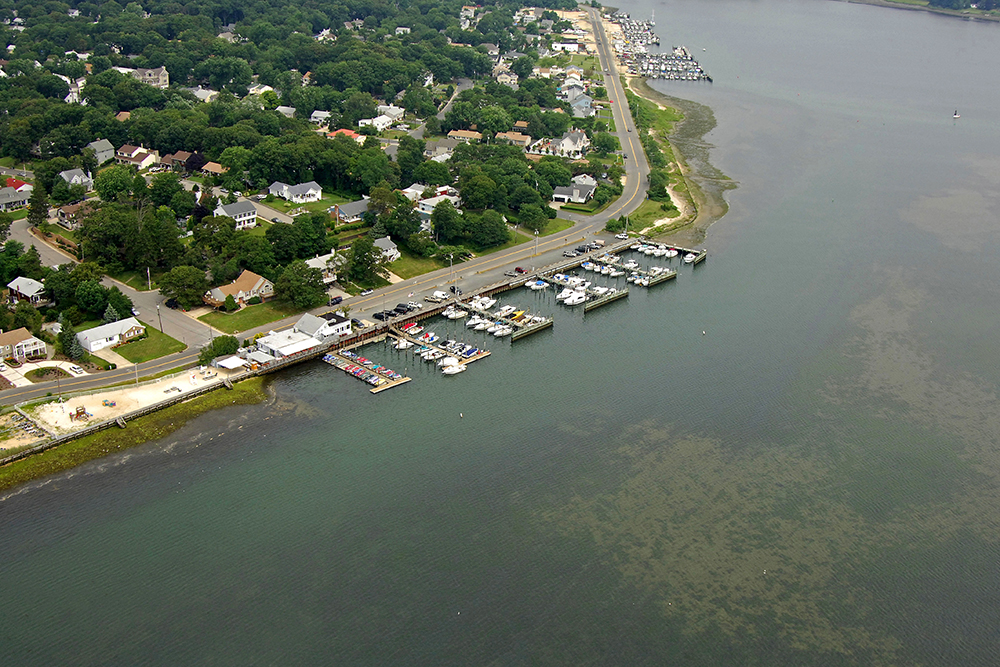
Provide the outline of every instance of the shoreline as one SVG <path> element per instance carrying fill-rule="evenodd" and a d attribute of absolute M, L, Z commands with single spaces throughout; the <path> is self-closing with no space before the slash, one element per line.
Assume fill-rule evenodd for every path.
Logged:
<path fill-rule="evenodd" d="M 840 2 L 846 2 L 852 4 L 862 4 L 880 7 L 891 8 L 913 11 L 921 11 L 968 20 L 991 22 L 1000 22 L 1000 15 L 984 14 L 972 14 L 967 10 L 955 10 L 942 7 L 937 7 L 905 4 L 900 2 L 894 2 L 890 0 L 834 0 Z"/>
<path fill-rule="evenodd" d="M 715 147 L 704 140 L 704 136 L 717 126 L 711 107 L 668 95 L 652 88 L 645 77 L 632 77 L 627 78 L 627 87 L 632 93 L 653 104 L 668 107 L 680 112 L 683 118 L 676 123 L 670 135 L 662 138 L 670 147 L 681 175 L 686 183 L 689 196 L 674 202 L 682 215 L 665 225 L 661 232 L 651 234 L 656 238 L 669 238 L 678 244 L 697 245 L 704 241 L 709 227 L 724 216 L 730 208 L 723 193 L 738 186 L 738 182 L 731 180 L 709 161 L 709 150 Z M 685 205 L 695 207 L 694 219 L 684 215 Z M 672 199 L 676 194 L 671 190 Z"/>

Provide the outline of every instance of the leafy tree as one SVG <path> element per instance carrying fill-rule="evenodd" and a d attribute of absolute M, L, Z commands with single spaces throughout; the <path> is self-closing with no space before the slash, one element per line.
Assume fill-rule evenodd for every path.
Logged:
<path fill-rule="evenodd" d="M 133 307 L 133 303 L 130 298 L 123 293 L 117 286 L 113 286 L 107 292 L 108 307 L 113 307 L 118 317 L 115 319 L 121 319 L 122 316 L 127 317 L 131 316 Z"/>
<path fill-rule="evenodd" d="M 36 247 L 33 244 L 17 258 L 16 265 L 18 275 L 31 278 L 37 280 L 43 280 L 46 270 L 42 266 L 40 256 Z"/>
<path fill-rule="evenodd" d="M 523 226 L 530 229 L 538 231 L 543 231 L 548 222 L 548 217 L 539 205 L 529 204 L 522 207 L 518 219 L 519 223 Z"/>
<path fill-rule="evenodd" d="M 370 237 L 366 235 L 354 241 L 350 249 L 349 260 L 349 274 L 352 279 L 367 282 L 373 281 L 385 271 L 385 259 L 383 254 Z"/>
<path fill-rule="evenodd" d="M 430 231 L 420 231 L 410 235 L 407 239 L 406 242 L 411 251 L 422 257 L 431 257 L 434 253 L 436 246 Z"/>
<path fill-rule="evenodd" d="M 239 342 L 237 338 L 232 336 L 223 335 L 213 338 L 212 342 L 201 349 L 199 356 L 199 364 L 206 365 L 217 357 L 235 354 L 239 348 Z"/>
<path fill-rule="evenodd" d="M 38 184 L 32 190 L 29 200 L 29 209 L 27 217 L 28 222 L 32 227 L 36 227 L 47 222 L 49 205 L 48 200 L 48 196 L 45 189 L 42 185 Z"/>
<path fill-rule="evenodd" d="M 462 236 L 464 223 L 462 217 L 449 200 L 443 200 L 435 206 L 431 215 L 432 228 L 438 241 L 444 243 L 450 243 L 457 240 Z"/>
<path fill-rule="evenodd" d="M 92 280 L 88 280 L 80 283 L 77 287 L 75 295 L 75 299 L 78 306 L 83 309 L 94 315 L 104 312 L 107 305 L 107 296 L 106 289 L 96 281 Z"/>
<path fill-rule="evenodd" d="M 510 239 L 510 231 L 500 214 L 493 210 L 487 210 L 480 216 L 470 215 L 466 228 L 466 232 L 471 242 L 479 248 L 483 248 L 501 245 Z"/>
<path fill-rule="evenodd" d="M 490 206 L 494 200 L 494 196 L 497 189 L 497 185 L 495 181 L 485 174 L 480 173 L 471 177 L 461 185 L 461 192 L 462 200 L 466 207 L 474 209 L 484 209 Z"/>
<path fill-rule="evenodd" d="M 111 202 L 128 195 L 133 185 L 133 172 L 129 167 L 122 165 L 116 165 L 100 172 L 95 178 L 94 186 L 100 198 L 106 202 Z"/>
<path fill-rule="evenodd" d="M 275 292 L 277 297 L 292 303 L 299 308 L 306 309 L 318 306 L 326 302 L 325 287 L 323 283 L 322 272 L 318 269 L 310 267 L 302 260 L 296 260 L 289 264 L 275 283 Z"/>
<path fill-rule="evenodd" d="M 446 185 L 451 184 L 454 180 L 447 166 L 442 163 L 429 160 L 423 162 L 414 169 L 412 175 L 414 180 L 429 185 Z"/>
<path fill-rule="evenodd" d="M 63 354 L 74 360 L 78 360 L 84 357 L 85 350 L 78 341 L 76 331 L 70 318 L 64 313 L 58 318 L 62 328 L 56 339 Z"/>
<path fill-rule="evenodd" d="M 617 149 L 618 144 L 616 140 L 611 134 L 604 132 L 594 133 L 591 144 L 594 149 L 603 157 Z"/>
<path fill-rule="evenodd" d="M 228 293 L 224 302 L 223 306 L 223 310 L 228 312 L 232 312 L 236 311 L 239 307 L 233 295 Z"/>
<path fill-rule="evenodd" d="M 105 324 L 117 321 L 121 319 L 120 315 L 111 303 L 108 303 L 103 315 L 102 322 Z"/>
<path fill-rule="evenodd" d="M 11 214 L 4 212 L 0 212 L 0 244 L 4 243 L 8 238 L 11 225 L 13 221 L 13 217 Z"/>
<path fill-rule="evenodd" d="M 511 65 L 511 71 L 521 79 L 527 79 L 532 73 L 534 65 L 534 60 L 529 56 L 522 56 L 515 60 Z"/>
<path fill-rule="evenodd" d="M 186 217 L 191 215 L 196 205 L 197 201 L 196 196 L 193 192 L 185 190 L 181 190 L 172 197 L 169 203 L 170 207 L 178 217 Z"/>
<path fill-rule="evenodd" d="M 170 172 L 162 172 L 153 176 L 150 183 L 149 196 L 153 203 L 158 206 L 171 206 L 173 198 L 184 190 L 179 177 L 176 173 Z"/>
<path fill-rule="evenodd" d="M 16 328 L 24 327 L 36 334 L 40 333 L 43 320 L 42 316 L 36 308 L 29 302 L 25 300 L 20 300 L 15 307 L 13 319 L 13 327 Z"/>
<path fill-rule="evenodd" d="M 205 271 L 191 266 L 183 265 L 175 267 L 160 277 L 158 281 L 161 294 L 168 298 L 176 298 L 179 304 L 185 308 L 193 308 L 203 302 L 203 297 L 210 287 L 205 275 Z"/>

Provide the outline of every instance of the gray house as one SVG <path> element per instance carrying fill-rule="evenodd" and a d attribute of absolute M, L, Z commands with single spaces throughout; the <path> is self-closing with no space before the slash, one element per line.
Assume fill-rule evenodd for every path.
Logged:
<path fill-rule="evenodd" d="M 68 185 L 82 185 L 87 191 L 91 191 L 93 188 L 93 180 L 90 174 L 85 172 L 81 169 L 77 168 L 60 172 L 59 175 Z"/>
<path fill-rule="evenodd" d="M 115 158 L 115 147 L 106 139 L 99 139 L 88 144 L 88 147 L 94 150 L 96 156 L 97 164 L 100 165 Z"/>

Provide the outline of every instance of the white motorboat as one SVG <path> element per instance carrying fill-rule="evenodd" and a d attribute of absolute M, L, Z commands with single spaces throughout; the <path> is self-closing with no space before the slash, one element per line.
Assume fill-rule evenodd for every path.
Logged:
<path fill-rule="evenodd" d="M 652 246 L 648 246 L 642 251 L 644 255 L 651 256 L 655 253 L 655 248 Z"/>
<path fill-rule="evenodd" d="M 625 275 L 625 271 L 616 269 L 612 271 L 608 276 L 616 278 Z"/>
<path fill-rule="evenodd" d="M 587 288 L 591 287 L 591 282 L 587 281 L 577 285 L 573 288 L 577 292 L 585 292 Z"/>
<path fill-rule="evenodd" d="M 655 249 L 653 253 L 655 257 L 665 257 L 667 253 L 667 248 L 664 246 L 660 246 Z"/>
<path fill-rule="evenodd" d="M 630 246 L 631 250 L 635 251 L 640 249 L 641 245 L 640 243 L 635 243 Z"/>
<path fill-rule="evenodd" d="M 639 267 L 639 263 L 634 260 L 630 259 L 622 265 L 622 269 L 634 269 Z"/>
<path fill-rule="evenodd" d="M 456 363 L 451 365 L 446 366 L 442 369 L 442 373 L 446 375 L 455 375 L 465 371 L 467 367 L 465 364 Z"/>
<path fill-rule="evenodd" d="M 456 357 L 450 356 L 446 356 L 437 362 L 437 366 L 446 367 L 454 365 L 461 363 Z"/>
<path fill-rule="evenodd" d="M 695 260 L 696 256 L 694 253 L 688 253 L 684 256 L 683 260 L 685 264 L 690 264 Z"/>
<path fill-rule="evenodd" d="M 499 328 L 504 325 L 500 322 L 494 322 L 488 325 L 485 332 L 489 333 L 493 333 Z"/>
<path fill-rule="evenodd" d="M 479 307 L 484 310 L 491 308 L 496 304 L 496 299 L 486 296 L 481 296 L 479 303 Z"/>
<path fill-rule="evenodd" d="M 498 313 L 498 317 L 505 317 L 516 311 L 518 309 L 514 306 L 508 305 L 501 308 Z"/>
<path fill-rule="evenodd" d="M 403 350 L 411 347 L 415 344 L 405 339 L 398 339 L 395 345 L 394 344 L 395 349 Z"/>
<path fill-rule="evenodd" d="M 679 253 L 676 249 L 672 248 L 669 248 L 666 255 L 668 258 L 672 258 L 677 257 Z"/>
<path fill-rule="evenodd" d="M 601 296 L 605 295 L 609 291 L 609 287 L 600 286 L 593 288 L 593 291 L 596 295 Z"/>
<path fill-rule="evenodd" d="M 483 321 L 482 317 L 478 315 L 474 315 L 466 321 L 466 325 L 468 328 L 472 328 L 476 326 Z"/>
<path fill-rule="evenodd" d="M 485 331 L 488 327 L 492 325 L 492 320 L 483 319 L 480 323 L 475 326 L 474 331 Z"/>
<path fill-rule="evenodd" d="M 536 291 L 544 289 L 548 287 L 548 283 L 543 280 L 539 280 L 528 284 L 530 289 Z"/>
<path fill-rule="evenodd" d="M 579 291 L 581 292 L 576 292 L 568 298 L 564 300 L 564 304 L 569 306 L 573 306 L 581 304 L 587 299 L 585 292 Z"/>
<path fill-rule="evenodd" d="M 574 290 L 570 287 L 565 288 L 555 297 L 557 301 L 561 301 L 566 299 L 566 298 L 574 293 Z"/>

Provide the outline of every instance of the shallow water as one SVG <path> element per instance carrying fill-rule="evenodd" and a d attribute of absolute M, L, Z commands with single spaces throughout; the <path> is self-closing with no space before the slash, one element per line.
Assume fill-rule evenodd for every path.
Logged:
<path fill-rule="evenodd" d="M 1000 27 L 858 5 L 799 1 L 656 4 L 657 28 L 666 43 L 687 43 L 715 78 L 715 84 L 655 84 L 665 92 L 711 106 L 719 125 L 707 136 L 712 162 L 741 186 L 728 194 L 731 212 L 708 233 L 709 261 L 675 281 L 582 316 L 524 289 L 503 299 L 558 316 L 553 330 L 515 343 L 488 340 L 494 355 L 452 378 L 383 345 L 365 347 L 365 355 L 411 375 L 415 381 L 373 397 L 359 381 L 318 362 L 279 375 L 273 404 L 206 415 L 172 438 L 28 487 L 0 501 L 0 637 L 11 664 L 741 664 L 993 664 L 997 653 L 1000 515 L 996 333 L 1000 301 L 996 278 L 1000 85 L 985 53 L 1000 53 Z M 456 322 L 432 325 L 438 333 L 463 333 Z"/>

